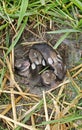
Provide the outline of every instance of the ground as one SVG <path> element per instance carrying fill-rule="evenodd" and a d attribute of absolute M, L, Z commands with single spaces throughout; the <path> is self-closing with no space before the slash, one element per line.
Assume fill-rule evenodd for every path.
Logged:
<path fill-rule="evenodd" d="M 75 66 L 75 64 L 76 64 L 80 61 L 82 53 L 82 49 L 80 48 L 82 48 L 80 42 L 80 37 L 78 42 L 78 40 L 75 41 L 74 39 L 65 39 L 61 45 L 57 50 L 63 58 L 63 60 L 67 67 L 67 69 L 69 69 Z M 18 59 L 22 58 L 27 57 L 29 48 L 31 44 L 45 42 L 43 41 L 48 42 L 53 46 L 54 44 L 55 46 L 55 44 L 57 40 L 60 36 L 61 35 L 58 35 L 54 36 L 56 35 L 45 34 L 43 38 L 44 39 L 42 39 L 38 38 L 34 35 L 30 33 L 28 33 L 28 31 L 23 34 L 23 39 L 21 40 L 20 41 L 15 48 L 15 58 Z M 24 86 L 25 85 L 27 87 L 31 86 L 30 87 L 30 92 L 36 94 L 40 95 L 41 94 L 43 90 L 47 90 L 46 91 L 50 89 L 50 87 L 46 87 L 40 84 L 40 83 L 39 81 L 36 86 L 36 82 L 36 78 L 35 81 L 29 80 L 31 81 L 28 81 L 28 77 L 26 78 L 22 76 L 23 77 L 21 77 L 17 75 L 16 76 L 17 79 L 16 80 Z M 57 82 L 56 86 L 60 83 L 62 82 Z M 42 40 L 45 39 L 47 40 Z"/>
<path fill-rule="evenodd" d="M 16 115 L 18 120 L 15 119 L 16 121 L 21 123 L 21 124 L 20 127 L 22 127 L 22 130 L 24 130 L 24 128 L 28 129 L 28 125 L 23 127 L 21 126 L 22 125 L 21 121 L 23 120 L 24 124 L 29 125 L 40 124 L 42 125 L 38 127 L 42 130 L 44 130 L 46 126 L 46 125 L 41 124 L 42 122 L 45 124 L 45 119 L 48 115 L 52 119 L 49 121 L 54 121 L 54 124 L 50 122 L 50 126 L 51 130 L 56 129 L 59 127 L 63 128 L 65 130 L 69 128 L 75 128 L 75 125 L 81 125 L 81 120 L 78 119 L 78 120 L 74 122 L 76 124 L 69 123 L 68 118 L 70 117 L 66 117 L 66 115 L 69 116 L 75 114 L 76 112 L 80 115 L 82 114 L 81 109 L 81 100 L 82 96 L 80 95 L 82 88 L 82 75 L 81 70 L 82 66 L 81 61 L 82 55 L 82 51 L 81 36 L 79 35 L 77 40 L 76 41 L 73 35 L 67 38 L 69 39 L 65 39 L 62 43 L 57 49 L 57 50 L 60 54 L 62 56 L 63 60 L 67 67 L 67 72 L 64 79 L 60 82 L 60 81 L 56 83 L 56 85 L 52 88 L 43 86 L 40 82 L 36 84 L 36 80 L 27 80 L 29 79 L 22 76 L 20 76 L 16 73 L 15 69 L 13 70 L 14 80 L 14 87 L 12 90 L 13 83 L 12 72 L 10 69 L 12 65 L 10 61 L 10 65 L 7 58 L 7 63 L 8 69 L 6 75 L 7 80 L 5 83 L 5 77 L 4 80 L 5 88 L 4 86 L 3 94 L 1 94 L 1 98 L 0 102 L 1 106 L 1 114 L 3 115 L 7 114 L 8 120 L 16 117 L 13 116 Z M 19 60 L 20 58 L 22 59 L 27 56 L 28 52 L 29 46 L 37 42 L 37 43 L 46 42 L 51 45 L 54 46 L 56 42 L 57 42 L 61 35 L 57 34 L 51 34 L 43 33 L 39 35 L 33 30 L 32 29 L 30 33 L 26 28 L 22 35 L 16 46 L 15 46 L 13 55 L 15 60 Z M 15 126 L 10 125 L 9 122 L 4 123 L 4 121 L 1 121 L 2 127 L 6 128 L 6 123 L 10 129 L 11 127 L 11 130 Z M 55 120 L 57 119 L 61 120 L 59 119 L 62 119 L 62 121 L 64 116 L 66 118 L 63 122 L 65 123 L 59 124 L 59 122 L 56 126 Z M 3 51 L 1 51 L 1 58 L 3 55 Z M 74 120 L 71 116 L 70 119 Z M 47 90 L 44 93 L 43 90 Z M 3 103 L 4 105 L 3 109 L 2 110 Z M 16 102 L 16 106 L 15 104 L 14 102 Z M 46 113 L 47 110 L 47 114 Z"/>

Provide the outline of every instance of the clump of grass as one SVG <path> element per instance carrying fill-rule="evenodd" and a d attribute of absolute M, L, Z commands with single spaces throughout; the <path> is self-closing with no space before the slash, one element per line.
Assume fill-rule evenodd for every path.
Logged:
<path fill-rule="evenodd" d="M 81 14 L 82 12 L 81 1 L 74 0 L 68 1 L 70 0 L 60 1 L 56 0 L 55 2 L 52 0 L 46 1 L 48 0 L 32 0 L 28 1 L 18 0 L 20 1 L 14 0 L 15 1 L 7 0 L 1 0 L 0 3 L 0 35 L 0 59 L 0 91 L 1 95 L 0 96 L 3 96 L 2 93 L 5 95 L 5 100 L 4 100 L 6 105 L 5 106 L 1 99 L 2 103 L 0 107 L 0 115 L 1 123 L 4 125 L 0 129 L 4 129 L 6 125 L 6 129 L 11 129 L 18 130 L 24 128 L 31 130 L 44 129 L 52 130 L 54 129 L 58 130 L 59 129 L 70 129 L 74 128 L 78 129 L 81 128 L 82 115 L 81 111 L 82 107 L 81 100 L 82 100 L 81 87 L 79 87 L 79 83 L 82 76 L 81 74 L 82 70 L 82 63 L 69 71 L 68 70 L 67 76 L 68 78 L 55 88 L 52 89 L 47 92 L 43 92 L 43 97 L 42 99 L 36 95 L 30 94 L 28 90 L 24 92 L 22 90 L 15 80 L 14 75 L 13 69 L 14 63 L 13 64 L 14 58 L 14 47 L 18 42 L 21 37 L 22 34 L 26 27 L 27 26 L 31 24 L 33 29 L 37 29 L 38 34 L 40 31 L 42 34 L 42 28 L 44 28 L 46 32 L 46 27 L 49 27 L 49 30 L 53 30 L 47 32 L 55 34 L 59 33 L 63 34 L 58 41 L 54 47 L 56 49 L 61 44 L 64 39 L 68 37 L 68 35 L 73 34 L 81 34 L 82 24 L 82 18 Z M 71 82 L 72 91 L 71 89 L 71 93 L 72 95 L 75 90 L 76 94 L 75 97 L 69 102 L 66 97 L 65 88 L 69 86 L 70 88 L 70 84 Z M 18 105 L 19 106 L 25 106 L 26 108 L 27 109 L 20 110 L 20 114 L 17 110 Z M 21 104 L 20 102 L 21 100 L 25 100 L 27 102 Z M 53 93 L 57 89 L 58 89 L 58 93 L 57 94 Z M 10 100 L 8 98 L 6 94 L 10 94 Z M 52 28 L 53 24 L 52 23 L 54 22 L 55 27 L 54 29 Z M 11 109 L 11 113 L 10 117 L 8 116 L 10 111 Z M 77 84 L 76 80 L 79 79 Z M 10 105 L 8 100 L 11 101 Z"/>
<path fill-rule="evenodd" d="M 81 98 L 82 100 L 81 87 L 80 89 L 79 84 L 76 83 L 75 79 L 77 79 L 77 78 L 80 73 L 77 73 L 78 71 L 80 72 L 81 70 L 82 64 L 78 66 L 69 71 L 68 74 L 69 79 L 65 79 L 62 83 L 57 86 L 57 88 L 54 88 L 46 92 L 43 92 L 43 99 L 41 99 L 35 95 L 29 93 L 27 89 L 27 92 L 22 92 L 22 91 L 17 84 L 12 77 L 14 76 L 11 76 L 10 77 L 11 81 L 10 87 L 12 85 L 13 85 L 20 91 L 15 91 L 14 88 L 10 88 L 9 91 L 7 90 L 0 91 L 1 92 L 10 94 L 11 100 L 11 104 L 6 105 L 2 111 L 0 115 L 0 118 L 4 119 L 9 127 L 11 127 L 11 129 L 19 130 L 21 128 L 25 128 L 31 130 L 31 129 L 35 130 L 40 129 L 45 129 L 47 128 L 51 130 L 52 129 L 62 129 L 64 126 L 64 129 L 69 129 L 76 128 L 80 127 L 81 124 L 78 124 L 78 121 L 81 121 L 82 117 L 81 112 Z M 65 89 L 67 86 L 71 87 L 70 84 L 71 82 L 73 89 L 71 89 L 71 94 L 69 90 L 68 95 L 75 93 L 73 92 L 76 91 L 76 96 L 71 99 L 73 100 L 68 101 L 66 98 L 66 94 Z M 26 106 L 27 110 L 26 108 L 23 113 L 19 114 L 18 114 L 16 109 L 18 105 L 17 105 L 18 103 L 20 107 L 22 105 Z M 8 113 L 11 108 L 13 117 L 12 119 L 5 115 L 6 114 Z M 23 100 L 23 97 L 28 103 L 29 104 L 22 103 L 22 104 L 18 101 Z M 58 91 L 58 93 L 52 93 L 56 91 L 56 89 L 60 89 Z M 74 71 L 76 72 L 72 75 L 69 73 L 72 72 Z M 9 70 L 10 75 L 12 71 Z M 21 96 L 16 96 L 16 95 L 20 95 Z M 27 123 L 27 124 L 24 123 L 28 122 Z M 29 124 L 30 122 L 30 126 Z M 12 123 L 9 123 L 10 122 Z"/>
<path fill-rule="evenodd" d="M 61 29 L 59 28 L 63 29 L 59 31 L 59 33 L 64 33 L 64 34 L 58 41 L 56 46 L 54 47 L 56 48 L 62 43 L 63 39 L 65 39 L 70 33 L 74 32 L 76 33 L 81 32 L 81 27 L 82 23 L 81 18 L 81 8 L 80 3 L 82 2 L 66 1 L 46 1 L 47 0 L 41 1 L 23 1 L 21 0 L 17 2 L 18 1 L 12 1 L 14 2 L 7 0 L 9 1 L 1 1 L 1 11 L 0 15 L 3 22 L 4 21 L 2 26 L 0 28 L 1 28 L 0 30 L 2 30 L 8 27 L 12 27 L 12 28 L 14 32 L 13 40 L 12 42 L 12 46 L 8 49 L 7 54 L 8 54 L 17 43 L 21 36 L 26 26 L 28 20 L 28 22 L 32 22 L 33 21 L 34 28 L 39 29 L 41 32 L 40 28 L 45 28 L 48 21 L 49 24 L 50 22 L 50 28 L 52 28 L 52 22 L 49 21 L 53 21 L 55 23 L 57 30 L 58 28 Z M 58 33 L 58 31 L 54 30 L 53 33 Z M 68 29 L 64 29 L 67 28 L 68 26 Z M 50 33 L 52 33 L 51 31 Z M 77 3 L 79 4 L 76 4 Z"/>

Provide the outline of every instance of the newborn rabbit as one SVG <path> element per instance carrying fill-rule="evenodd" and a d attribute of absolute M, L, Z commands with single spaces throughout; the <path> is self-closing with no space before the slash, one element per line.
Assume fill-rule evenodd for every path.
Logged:
<path fill-rule="evenodd" d="M 19 60 L 15 60 L 15 69 L 16 73 L 17 73 L 21 76 L 28 77 L 26 76 L 30 76 L 30 68 L 29 70 L 30 66 L 30 62 L 29 59 L 17 59 Z"/>
<path fill-rule="evenodd" d="M 49 86 L 52 87 L 56 82 L 56 76 L 54 72 L 52 71 L 54 70 L 45 70 L 41 75 L 42 82 L 45 86 Z"/>
<path fill-rule="evenodd" d="M 35 49 L 30 49 L 29 54 L 29 58 L 31 62 L 31 67 L 33 70 L 37 68 L 37 65 L 41 65 L 45 66 L 46 65 L 45 61 L 43 57 L 39 51 Z"/>
<path fill-rule="evenodd" d="M 46 63 L 48 65 L 53 69 L 55 74 L 58 78 L 58 79 L 62 80 L 64 77 L 66 72 L 66 68 L 61 57 L 52 47 L 45 43 L 41 43 L 39 44 L 34 44 L 32 47 L 32 49 L 35 49 L 37 53 L 38 51 L 40 55 L 37 54 L 38 63 L 39 61 L 41 64 L 42 59 L 45 67 Z M 36 64 L 36 61 L 32 61 L 35 62 Z M 31 59 L 30 56 L 29 58 Z M 44 61 L 43 59 L 44 57 Z"/>

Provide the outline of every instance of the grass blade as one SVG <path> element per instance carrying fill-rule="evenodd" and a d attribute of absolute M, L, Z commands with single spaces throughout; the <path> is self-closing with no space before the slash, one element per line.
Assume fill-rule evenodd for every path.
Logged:
<path fill-rule="evenodd" d="M 78 115 L 74 114 L 74 115 L 67 116 L 67 117 L 55 120 L 47 121 L 43 121 L 42 124 L 35 125 L 37 126 L 49 124 L 58 123 L 62 123 L 60 124 L 66 123 L 77 120 L 82 119 L 82 115 Z"/>
<path fill-rule="evenodd" d="M 62 42 L 69 34 L 68 32 L 66 33 L 62 36 L 61 37 L 57 42 L 53 48 L 55 49 L 59 48 L 58 47 Z"/>
<path fill-rule="evenodd" d="M 22 21 L 25 14 L 26 10 L 28 6 L 28 0 L 22 0 L 21 6 L 20 9 L 19 17 L 18 21 L 17 28 L 18 29 Z"/>
<path fill-rule="evenodd" d="M 2 89 L 2 82 L 5 72 L 6 71 L 4 67 L 3 67 L 1 71 L 0 82 L 0 89 Z"/>
<path fill-rule="evenodd" d="M 78 8 L 82 10 L 82 2 L 78 0 L 71 0 Z"/>
<path fill-rule="evenodd" d="M 42 5 L 45 5 L 45 0 L 40 0 Z"/>
<path fill-rule="evenodd" d="M 8 23 L 5 24 L 0 26 L 0 31 L 7 27 L 8 25 Z"/>
<path fill-rule="evenodd" d="M 6 53 L 5 58 L 7 56 L 16 44 L 21 36 L 22 32 L 23 32 L 27 22 L 28 17 L 27 16 L 25 20 L 24 21 L 24 22 L 18 32 L 16 36 L 16 39 L 14 40 Z"/>
<path fill-rule="evenodd" d="M 49 34 L 56 34 L 65 33 L 70 32 L 68 33 L 77 32 L 82 32 L 81 30 L 71 29 L 62 29 L 64 30 L 60 30 L 47 32 Z"/>

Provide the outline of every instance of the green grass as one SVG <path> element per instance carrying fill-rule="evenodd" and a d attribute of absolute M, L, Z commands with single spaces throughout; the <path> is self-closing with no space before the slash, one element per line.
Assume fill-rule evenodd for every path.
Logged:
<path fill-rule="evenodd" d="M 5 81 L 6 74 L 7 72 L 9 77 L 9 74 L 6 65 L 6 57 L 9 56 L 14 47 L 19 41 L 26 27 L 29 27 L 29 23 L 33 24 L 32 29 L 36 29 L 37 30 L 37 34 L 39 34 L 41 28 L 45 29 L 45 26 L 49 26 L 50 21 L 53 21 L 55 24 L 55 29 L 53 30 L 45 31 L 45 33 L 52 34 L 60 34 L 60 38 L 59 38 L 54 46 L 54 49 L 56 49 L 60 46 L 64 39 L 73 35 L 76 36 L 73 38 L 77 39 L 78 35 L 82 35 L 82 1 L 80 0 L 32 0 L 0 0 L 0 48 L 3 54 L 0 58 L 5 65 L 3 68 L 0 61 L 1 68 L 0 66 L 0 90 L 4 90 L 3 85 L 2 87 L 3 81 Z M 44 126 L 48 124 L 54 124 L 58 123 L 63 124 L 67 123 L 69 125 L 70 123 L 70 130 L 72 130 L 73 127 L 74 129 L 74 123 L 76 123 L 76 129 L 79 130 L 79 128 L 81 124 L 77 125 L 77 120 L 82 119 L 82 115 L 80 110 L 82 109 L 82 105 L 80 100 L 82 99 L 82 96 L 78 90 L 78 92 L 76 96 L 77 97 L 70 102 L 75 106 L 71 106 L 68 110 L 64 116 L 64 118 L 62 117 L 58 119 L 47 121 L 42 121 L 42 123 L 39 122 L 36 126 Z M 39 113 L 42 108 L 44 111 L 44 104 L 42 100 L 40 100 L 42 103 L 36 106 L 36 108 L 26 115 L 22 122 L 25 123 L 32 118 L 32 114 Z M 58 104 L 59 109 L 61 107 L 64 113 L 63 109 L 68 106 L 69 106 L 69 102 L 66 100 L 64 91 L 63 93 L 62 91 L 62 96 L 60 96 Z M 53 104 L 52 106 L 52 102 L 53 98 L 56 102 L 57 95 L 55 93 L 55 97 L 52 93 L 50 96 L 48 92 L 47 96 L 50 100 L 50 104 L 48 101 L 47 104 L 50 110 L 52 110 L 51 107 L 55 109 L 56 109 Z M 73 93 L 77 86 L 73 83 L 73 81 L 69 78 L 71 81 L 71 86 L 73 86 L 74 90 L 71 90 L 71 93 Z M 2 101 L 2 99 L 4 100 L 5 104 L 7 103 L 9 99 L 5 96 L 0 100 Z M 81 78 L 82 76 L 78 76 L 80 77 L 77 84 L 79 86 L 80 81 L 81 83 Z M 14 129 L 18 130 L 22 127 L 20 126 Z M 3 49 L 3 47 L 7 47 L 7 49 Z M 61 104 L 63 104 L 64 108 L 63 108 Z M 0 126 L 2 130 L 3 130 L 2 126 Z M 7 86 L 9 82 L 8 80 L 7 84 Z M 78 63 L 81 64 L 82 62 Z M 55 114 L 56 113 L 52 114 L 55 115 Z M 76 79 L 78 78 L 77 76 Z M 5 101 L 4 98 L 5 97 Z"/>
<path fill-rule="evenodd" d="M 12 45 L 10 50 L 10 47 L 7 53 L 8 54 L 17 43 L 19 39 L 20 38 L 23 31 L 26 26 L 25 21 L 25 19 L 27 19 L 26 22 L 28 22 L 28 20 L 33 21 L 35 21 L 34 27 L 42 26 L 42 27 L 44 26 L 44 22 L 43 23 L 41 22 L 42 20 L 46 22 L 50 22 L 48 21 L 53 20 L 57 26 L 59 28 L 57 29 L 62 29 L 62 31 L 59 31 L 59 33 L 67 33 L 68 31 L 70 36 L 70 33 L 76 33 L 81 32 L 82 28 L 82 21 L 81 17 L 82 9 L 81 5 L 82 3 L 78 0 L 62 0 L 64 1 L 56 0 L 55 2 L 52 0 L 46 1 L 48 0 L 43 0 L 41 1 L 37 0 L 37 1 L 35 0 L 31 1 L 33 0 L 27 1 L 29 0 L 22 1 L 24 0 L 14 1 L 9 0 L 3 1 L 1 0 L 0 9 L 0 16 L 2 21 L 4 21 L 4 23 L 0 26 L 0 30 L 6 29 L 8 27 L 12 27 L 13 29 L 13 23 L 15 20 L 16 18 L 16 23 L 15 28 L 16 34 L 14 35 L 15 39 L 13 44 L 13 47 Z M 63 35 L 58 42 L 56 48 L 61 44 L 64 37 Z M 19 33 L 22 27 L 21 27 L 23 23 L 25 24 L 20 35 Z M 52 31 L 55 33 L 57 33 L 57 31 Z M 65 34 L 65 38 L 66 37 L 68 36 Z M 67 28 L 66 32 L 65 31 L 66 27 Z M 70 32 L 69 33 L 69 28 L 70 28 Z M 18 40 L 16 40 L 17 37 Z M 50 33 L 52 33 L 51 31 Z"/>

